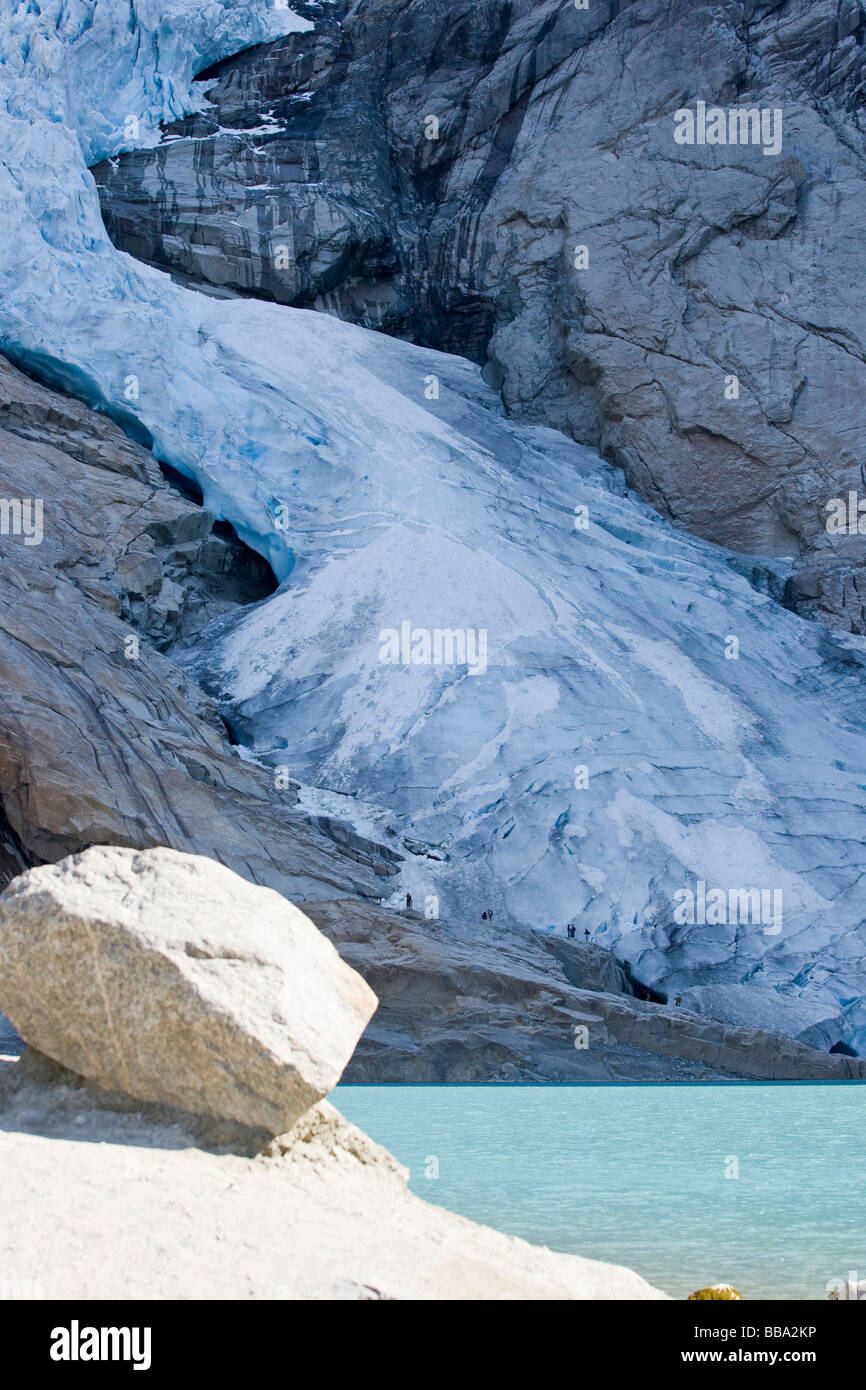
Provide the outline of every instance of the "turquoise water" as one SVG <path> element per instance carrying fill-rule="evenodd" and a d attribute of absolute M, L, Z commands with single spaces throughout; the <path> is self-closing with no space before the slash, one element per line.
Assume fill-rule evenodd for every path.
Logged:
<path fill-rule="evenodd" d="M 551 1248 L 627 1265 L 676 1298 L 712 1283 L 732 1282 L 746 1298 L 827 1299 L 828 1280 L 866 1275 L 866 1161 L 863 1120 L 866 1086 L 793 1084 L 704 1086 L 340 1086 L 332 1098 L 344 1115 L 389 1149 L 411 1170 L 410 1186 L 419 1196 L 470 1218 Z"/>

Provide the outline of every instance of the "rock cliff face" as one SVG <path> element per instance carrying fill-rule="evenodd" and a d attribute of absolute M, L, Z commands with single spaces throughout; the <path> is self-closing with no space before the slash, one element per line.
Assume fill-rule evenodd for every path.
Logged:
<path fill-rule="evenodd" d="M 827 532 L 827 501 L 863 487 L 858 414 L 866 380 L 866 304 L 858 242 L 866 211 L 862 113 L 866 27 L 861 0 L 731 0 L 695 5 L 692 0 L 593 0 L 582 10 L 558 0 L 339 0 L 305 10 L 317 27 L 233 58 L 210 73 L 212 112 L 171 127 L 158 149 L 134 151 L 96 169 L 107 225 L 119 246 L 221 293 L 253 294 L 329 312 L 479 360 L 514 415 L 565 430 L 622 466 L 630 483 L 678 524 L 736 550 L 778 558 L 790 602 L 838 627 L 865 632 L 864 535 Z M 768 156 L 762 144 L 677 144 L 673 112 L 698 104 L 781 112 L 781 148 Z"/>

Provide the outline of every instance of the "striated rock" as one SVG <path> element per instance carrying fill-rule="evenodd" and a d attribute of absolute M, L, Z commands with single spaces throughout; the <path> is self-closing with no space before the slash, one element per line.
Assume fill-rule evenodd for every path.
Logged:
<path fill-rule="evenodd" d="M 389 152 L 381 137 L 381 114 L 376 103 L 352 101 L 327 110 L 328 152 L 324 169 L 320 166 L 318 133 L 325 113 L 309 96 L 308 86 L 347 72 L 345 35 L 335 15 L 342 3 L 316 15 L 316 34 L 290 35 L 279 41 L 256 68 L 257 96 L 253 112 L 246 108 L 244 75 L 224 111 L 195 115 L 173 126 L 171 139 L 140 165 L 141 180 L 126 178 L 126 159 L 97 165 L 97 177 L 112 189 L 105 208 L 114 236 L 135 256 L 169 269 L 180 279 L 202 284 L 214 294 L 245 293 L 310 308 L 336 310 L 342 316 L 389 331 L 402 332 L 409 322 L 413 298 L 405 279 Z"/>
<path fill-rule="evenodd" d="M 230 527 L 215 528 L 215 517 L 200 506 L 189 483 L 186 497 L 169 486 L 151 452 L 124 435 L 117 425 L 73 398 L 43 387 L 0 357 L 0 479 L 5 495 L 42 498 L 43 533 L 38 546 L 12 546 L 11 537 L 3 538 L 7 561 L 28 559 L 61 568 L 95 600 L 141 632 L 159 651 L 188 641 L 213 618 L 270 594 L 277 585 L 265 561 L 238 541 Z M 61 536 L 52 522 L 63 516 L 68 523 Z M 28 548 L 42 553 L 27 557 Z"/>
<path fill-rule="evenodd" d="M 31 1047 L 108 1090 L 280 1134 L 336 1085 L 364 1026 L 377 1006 L 374 994 L 298 909 L 269 889 L 254 887 L 221 865 L 163 848 L 143 851 L 100 846 L 55 865 L 32 869 L 13 882 L 0 899 L 0 1004 Z"/>
<path fill-rule="evenodd" d="M 624 973 L 609 951 L 545 934 L 463 930 L 406 913 L 344 901 L 305 904 L 306 912 L 373 989 L 381 1002 L 346 1071 L 348 1082 L 596 1081 L 635 1080 L 664 1082 L 727 1079 L 866 1079 L 866 1060 L 819 1050 L 775 1031 L 731 1025 L 679 1007 L 634 998 Z"/>
<path fill-rule="evenodd" d="M 611 993 L 631 994 L 633 991 L 623 968 L 609 950 L 593 942 L 569 940 L 553 934 L 536 934 L 537 943 L 561 964 L 563 974 L 569 983 L 579 989 Z"/>
<path fill-rule="evenodd" d="M 173 126 L 160 148 L 132 152 L 96 168 L 107 225 L 119 246 L 219 293 L 253 294 L 324 310 L 481 361 L 515 415 L 567 431 L 622 466 L 628 479 L 667 516 L 711 540 L 744 552 L 787 558 L 794 570 L 787 595 L 800 610 L 857 632 L 866 631 L 865 535 L 827 533 L 825 504 L 863 486 L 858 413 L 866 378 L 860 231 L 866 210 L 862 157 L 866 24 L 861 0 L 832 5 L 803 0 L 693 5 L 690 0 L 596 0 L 583 11 L 557 0 L 422 0 L 395 8 L 393 0 L 342 1 L 314 17 L 317 28 L 244 53 L 210 72 L 212 113 Z M 760 145 L 677 145 L 673 112 L 698 103 L 782 111 L 782 148 L 769 158 Z M 725 397 L 728 376 L 738 377 L 739 397 Z M 576 269 L 575 252 L 583 245 L 588 262 Z"/>

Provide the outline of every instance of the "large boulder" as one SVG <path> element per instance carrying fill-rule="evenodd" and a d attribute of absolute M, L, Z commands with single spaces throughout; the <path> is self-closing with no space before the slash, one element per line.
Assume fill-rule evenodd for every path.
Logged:
<path fill-rule="evenodd" d="M 304 914 L 273 890 L 254 886 L 217 862 L 163 848 L 140 851 L 115 847 L 95 847 L 54 865 L 34 868 L 17 878 L 0 898 L 0 1005 L 29 1045 L 104 1088 L 193 1112 L 226 1118 L 275 1135 L 283 1132 L 336 1085 L 378 1000 Z"/>

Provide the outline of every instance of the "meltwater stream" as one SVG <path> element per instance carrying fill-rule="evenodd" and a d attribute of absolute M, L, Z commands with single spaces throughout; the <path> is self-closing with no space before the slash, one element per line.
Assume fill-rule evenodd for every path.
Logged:
<path fill-rule="evenodd" d="M 556 1250 L 627 1265 L 676 1299 L 713 1283 L 732 1282 L 745 1299 L 827 1299 L 829 1289 L 851 1276 L 866 1278 L 866 1160 L 862 1144 L 864 1091 L 856 1084 L 814 1085 L 783 1083 L 712 1086 L 343 1086 L 332 1096 L 339 1109 L 411 1169 L 410 1187 L 421 1197 L 467 1217 Z"/>

